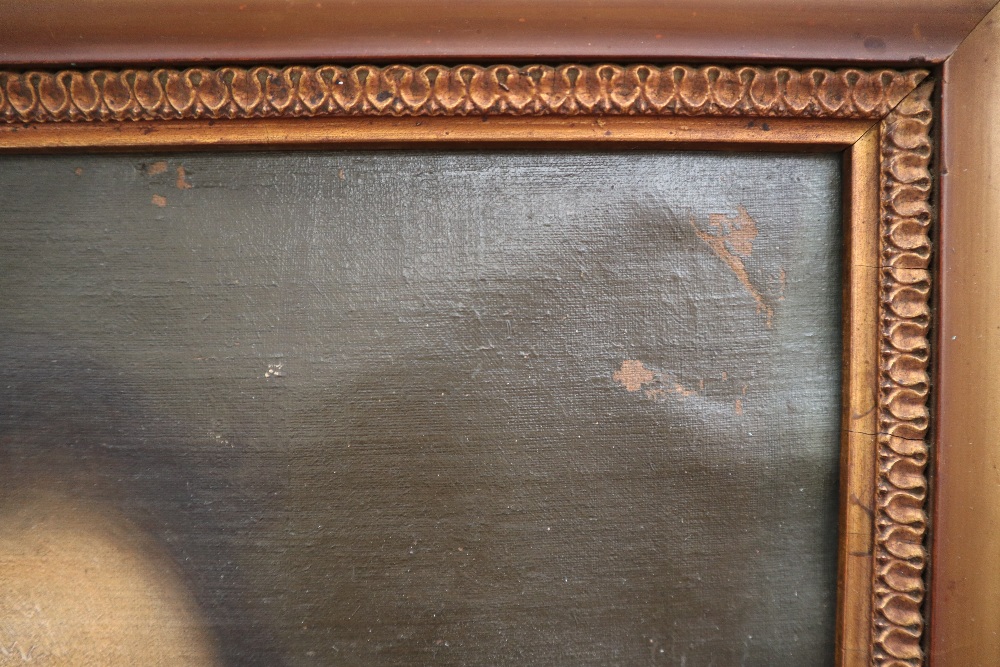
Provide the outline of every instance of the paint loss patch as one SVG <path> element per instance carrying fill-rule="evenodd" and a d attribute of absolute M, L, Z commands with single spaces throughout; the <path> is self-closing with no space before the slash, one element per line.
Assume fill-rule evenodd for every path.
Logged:
<path fill-rule="evenodd" d="M 166 173 L 169 169 L 169 163 L 163 160 L 153 162 L 141 165 L 141 171 L 148 177 L 158 176 Z M 194 187 L 192 183 L 188 180 L 188 175 L 183 165 L 178 165 L 175 170 L 176 176 L 174 183 L 175 187 L 179 190 L 186 190 Z"/>
<path fill-rule="evenodd" d="M 753 245 L 758 235 L 758 226 L 756 221 L 749 213 L 746 208 L 740 205 L 735 216 L 715 213 L 709 215 L 707 230 L 700 229 L 695 218 L 691 217 L 691 224 L 699 238 L 707 244 L 719 258 L 724 261 L 756 303 L 758 313 L 764 313 L 767 327 L 771 329 L 774 313 L 773 308 L 765 299 L 761 291 L 751 280 L 744 261 L 752 257 Z"/>
<path fill-rule="evenodd" d="M 720 376 L 698 379 L 696 387 L 688 386 L 674 378 L 670 372 L 649 367 L 640 360 L 624 360 L 619 368 L 612 373 L 612 380 L 627 392 L 638 395 L 645 399 L 658 402 L 674 397 L 684 400 L 695 397 L 709 399 L 712 393 L 706 393 L 706 384 L 712 384 L 717 395 L 721 384 L 726 392 L 730 397 L 736 388 L 727 372 L 723 370 Z M 743 383 L 739 390 L 739 394 L 732 406 L 735 416 L 743 416 L 746 408 L 748 385 Z"/>
<path fill-rule="evenodd" d="M 638 391 L 646 384 L 654 382 L 654 374 L 648 369 L 644 365 L 641 361 L 633 360 L 624 360 L 619 370 L 615 371 L 612 376 L 614 381 L 624 387 L 627 391 L 632 392 Z"/>
<path fill-rule="evenodd" d="M 187 180 L 185 168 L 182 166 L 178 166 L 176 170 L 176 188 L 180 190 L 190 189 L 194 186 Z"/>
<path fill-rule="evenodd" d="M 158 161 L 151 163 L 144 166 L 144 170 L 147 176 L 152 176 L 164 173 L 168 170 L 168 165 L 166 161 Z"/>
<path fill-rule="evenodd" d="M 647 368 L 645 364 L 638 360 L 624 360 L 618 370 L 614 371 L 612 375 L 612 380 L 629 392 L 635 393 L 641 391 L 644 397 L 651 399 L 660 399 L 670 394 L 677 395 L 683 398 L 687 398 L 698 394 L 699 390 L 686 387 L 679 382 L 669 377 L 668 373 Z M 704 387 L 702 382 L 699 387 Z"/>

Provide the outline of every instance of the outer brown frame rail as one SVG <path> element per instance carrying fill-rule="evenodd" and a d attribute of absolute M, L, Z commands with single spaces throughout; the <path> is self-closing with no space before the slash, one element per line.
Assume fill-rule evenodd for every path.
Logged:
<path fill-rule="evenodd" d="M 925 71 L 618 65 L 567 66 L 327 66 L 0 72 L 0 151 L 110 150 L 253 146 L 411 145 L 425 143 L 546 143 L 633 144 L 705 148 L 844 151 L 846 234 L 840 568 L 837 634 L 839 666 L 917 667 L 923 664 L 927 466 L 930 261 L 932 84 Z"/>
<path fill-rule="evenodd" d="M 997 0 L 740 0 L 464 0 L 460 3 L 437 0 L 217 0 L 199 3 L 188 0 L 7 0 L 0 25 L 0 65 L 10 67 L 71 64 L 132 66 L 142 63 L 204 63 L 447 62 L 681 61 L 778 62 L 898 63 L 901 67 L 944 61 Z"/>

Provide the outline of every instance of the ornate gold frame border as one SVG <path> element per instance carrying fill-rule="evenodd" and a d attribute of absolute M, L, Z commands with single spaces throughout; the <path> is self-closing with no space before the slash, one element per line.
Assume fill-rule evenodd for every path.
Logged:
<path fill-rule="evenodd" d="M 923 664 L 922 642 L 926 555 L 924 544 L 927 530 L 926 513 L 929 411 L 929 363 L 931 225 L 933 221 L 931 163 L 932 82 L 922 84 L 886 116 L 881 125 L 880 294 L 878 440 L 875 514 L 874 663 L 888 667 L 909 667 Z"/>
<path fill-rule="evenodd" d="M 806 69 L 704 66 L 601 65 L 591 66 L 569 64 L 557 66 L 535 65 L 453 66 L 426 65 L 283 67 L 94 70 L 0 72 L 0 117 L 7 122 L 270 118 L 334 116 L 451 116 L 496 114 L 521 116 L 596 114 L 881 119 L 928 74 L 921 70 Z"/>
<path fill-rule="evenodd" d="M 876 434 L 874 497 L 861 500 L 872 515 L 871 653 L 863 660 L 880 667 L 918 667 L 924 663 L 922 648 L 928 446 L 930 231 L 933 220 L 931 162 L 932 83 L 924 70 L 809 69 L 705 66 L 597 65 L 361 66 L 224 67 L 220 68 L 33 71 L 0 71 L 0 127 L 82 124 L 117 125 L 122 121 L 155 121 L 340 117 L 471 116 L 653 116 L 870 120 L 879 130 L 878 359 Z"/>

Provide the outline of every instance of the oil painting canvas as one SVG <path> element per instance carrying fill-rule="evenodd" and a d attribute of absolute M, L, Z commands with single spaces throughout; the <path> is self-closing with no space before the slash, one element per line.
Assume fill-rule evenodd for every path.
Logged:
<path fill-rule="evenodd" d="M 841 374 L 842 164 L 837 154 L 727 153 L 640 150 L 435 150 L 5 156 L 0 164 L 0 322 L 4 375 L 0 388 L 0 652 L 45 664 L 152 664 L 165 658 L 198 665 L 821 665 L 834 663 Z"/>

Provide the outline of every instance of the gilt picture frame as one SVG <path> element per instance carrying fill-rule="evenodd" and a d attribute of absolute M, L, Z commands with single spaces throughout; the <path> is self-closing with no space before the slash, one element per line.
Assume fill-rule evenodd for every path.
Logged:
<path fill-rule="evenodd" d="M 928 567 L 928 531 L 939 512 L 955 525 L 956 481 L 935 479 L 936 499 L 929 504 L 929 478 L 950 448 L 943 440 L 956 428 L 953 403 L 970 391 L 950 369 L 966 368 L 982 347 L 951 351 L 934 336 L 973 336 L 983 316 L 956 293 L 962 282 L 940 284 L 954 260 L 937 256 L 933 240 L 941 232 L 958 254 L 977 252 L 955 230 L 951 208 L 972 200 L 960 179 L 941 181 L 936 172 L 942 157 L 939 132 L 963 138 L 944 150 L 956 164 L 974 141 L 960 119 L 974 101 L 948 96 L 949 81 L 972 81 L 963 59 L 938 67 L 976 24 L 970 20 L 953 27 L 917 67 L 901 62 L 904 49 L 882 59 L 830 45 L 813 58 L 801 53 L 767 54 L 765 64 L 715 64 L 736 58 L 750 63 L 761 58 L 708 41 L 692 52 L 699 62 L 654 65 L 655 52 L 619 41 L 613 64 L 588 64 L 569 47 L 556 64 L 532 64 L 534 54 L 523 43 L 444 65 L 414 63 L 456 59 L 409 54 L 380 65 L 355 64 L 368 56 L 359 45 L 349 53 L 305 53 L 299 64 L 272 66 L 277 57 L 231 49 L 232 59 L 205 51 L 210 64 L 170 64 L 174 57 L 130 52 L 122 63 L 79 65 L 57 50 L 9 56 L 0 73 L 0 150 L 5 153 L 266 148 L 546 145 L 614 145 L 685 149 L 842 152 L 845 230 L 842 425 L 837 650 L 838 665 L 958 665 L 934 649 L 951 641 L 931 624 L 929 654 L 927 622 L 945 618 L 954 598 L 926 596 L 961 558 L 946 544 L 940 562 Z M 981 18 L 990 7 L 958 2 L 956 11 Z M 794 61 L 834 58 L 853 62 L 812 68 Z M 288 35 L 268 43 L 270 48 L 313 42 Z M 721 36 L 728 27 L 720 18 L 706 30 Z M 967 47 L 988 50 L 985 37 Z M 776 27 L 791 33 L 791 21 Z"/>

